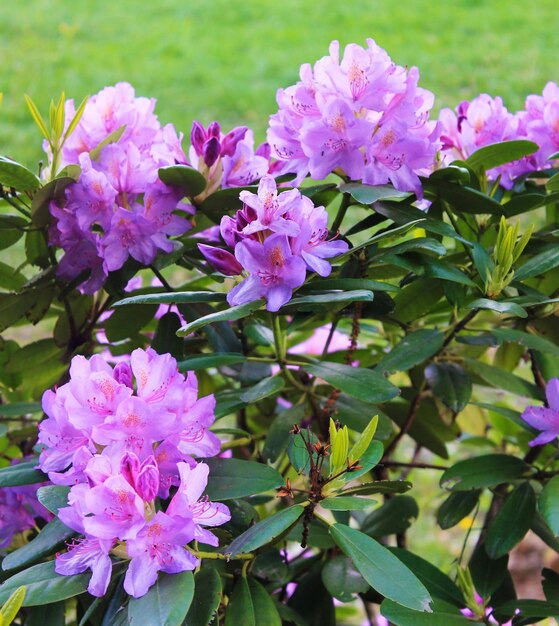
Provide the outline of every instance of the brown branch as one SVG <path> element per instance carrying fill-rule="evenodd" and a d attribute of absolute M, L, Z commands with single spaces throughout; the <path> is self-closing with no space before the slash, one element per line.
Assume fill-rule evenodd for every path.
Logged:
<path fill-rule="evenodd" d="M 416 394 L 411 403 L 407 418 L 399 432 L 385 450 L 384 456 L 388 459 L 390 455 L 403 437 L 409 430 L 413 424 L 419 410 L 422 396 L 422 392 L 421 391 Z"/>

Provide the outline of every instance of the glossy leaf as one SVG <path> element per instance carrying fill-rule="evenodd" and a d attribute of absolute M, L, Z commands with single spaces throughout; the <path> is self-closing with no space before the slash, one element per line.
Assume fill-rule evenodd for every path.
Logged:
<path fill-rule="evenodd" d="M 369 185 L 356 182 L 351 182 L 340 185 L 340 191 L 343 193 L 349 193 L 358 203 L 369 205 L 380 200 L 397 200 L 406 198 L 410 196 L 410 192 L 400 191 L 389 185 Z"/>
<path fill-rule="evenodd" d="M 131 305 L 127 307 L 116 309 L 105 322 L 105 332 L 110 342 L 115 342 L 120 341 L 135 335 L 154 319 L 157 309 L 156 305 L 145 306 L 139 305 Z"/>
<path fill-rule="evenodd" d="M 23 192 L 28 191 L 33 191 L 37 189 L 41 186 L 41 181 L 35 174 L 22 165 L 6 157 L 0 156 L 0 184 L 9 188 L 13 188 L 17 191 Z"/>
<path fill-rule="evenodd" d="M 225 301 L 225 294 L 209 291 L 192 291 L 178 292 L 167 293 L 150 293 L 127 297 L 116 302 L 113 306 L 116 307 L 134 304 L 175 304 L 188 303 L 211 302 L 221 302 Z"/>
<path fill-rule="evenodd" d="M 4 605 L 0 608 L 0 624 L 3 626 L 10 626 L 16 617 L 24 601 L 26 593 L 26 588 L 23 586 L 15 590 Z"/>
<path fill-rule="evenodd" d="M 321 501 L 319 505 L 328 510 L 339 511 L 366 510 L 375 504 L 376 501 L 368 498 L 353 496 L 337 496 L 335 497 L 328 497 Z"/>
<path fill-rule="evenodd" d="M 265 545 L 272 544 L 281 536 L 289 530 L 292 526 L 296 524 L 305 511 L 304 507 L 300 505 L 295 505 L 282 510 L 264 519 L 252 526 L 238 537 L 234 539 L 232 543 L 224 549 L 225 553 L 235 555 L 242 552 L 251 552 Z"/>
<path fill-rule="evenodd" d="M 211 458 L 205 460 L 210 469 L 207 488 L 205 493 L 209 496 L 210 500 L 220 501 L 243 497 L 261 493 L 280 487 L 283 483 L 283 479 L 280 473 L 273 468 L 261 463 L 231 458 Z"/>
<path fill-rule="evenodd" d="M 404 493 L 408 491 L 412 488 L 412 484 L 408 481 L 402 480 L 396 480 L 392 481 L 388 480 L 380 480 L 377 481 L 355 485 L 348 488 L 341 492 L 344 496 L 349 495 L 367 495 L 393 493 Z"/>
<path fill-rule="evenodd" d="M 520 542 L 531 527 L 536 507 L 536 497 L 534 491 L 528 482 L 519 485 L 506 499 L 489 526 L 485 539 L 485 547 L 490 558 L 495 559 L 502 557 L 509 552 Z"/>
<path fill-rule="evenodd" d="M 419 515 L 419 508 L 414 498 L 404 495 L 400 495 L 389 499 L 381 506 L 376 509 L 365 518 L 361 525 L 361 531 L 366 534 L 372 537 L 382 537 L 387 535 L 403 533 L 412 525 Z"/>
<path fill-rule="evenodd" d="M 461 492 L 459 491 L 451 493 L 438 509 L 437 514 L 437 522 L 441 529 L 445 530 L 453 527 L 471 513 L 478 502 L 481 490 L 470 490 L 472 491 Z"/>
<path fill-rule="evenodd" d="M 363 401 L 375 403 L 388 401 L 399 394 L 399 390 L 381 375 L 371 370 L 357 368 L 328 361 L 302 366 L 308 373 L 325 380 L 333 386 L 353 397 Z"/>
<path fill-rule="evenodd" d="M 242 401 L 250 404 L 257 402 L 269 396 L 276 394 L 284 388 L 285 382 L 281 376 L 273 376 L 262 380 L 252 387 L 249 388 L 242 391 L 240 397 Z"/>
<path fill-rule="evenodd" d="M 238 581 L 233 590 L 230 603 L 227 608 L 225 618 L 225 626 L 238 626 L 241 624 L 244 626 L 281 626 L 281 620 L 273 601 L 268 593 L 262 585 L 252 578 L 246 578 L 243 576 Z"/>
<path fill-rule="evenodd" d="M 232 321 L 241 319 L 248 316 L 262 306 L 263 300 L 257 300 L 241 305 L 233 307 L 220 312 L 212 313 L 186 324 L 176 333 L 180 336 L 188 335 L 200 329 L 209 324 L 217 322 Z"/>
<path fill-rule="evenodd" d="M 391 622 L 395 626 L 471 626 L 472 622 L 461 614 L 456 608 L 451 605 L 445 606 L 441 603 L 435 606 L 434 612 L 428 614 L 408 609 L 397 604 L 389 600 L 385 600 L 381 606 L 381 614 Z"/>
<path fill-rule="evenodd" d="M 70 488 L 66 486 L 58 485 L 47 485 L 40 487 L 37 491 L 37 497 L 40 503 L 48 510 L 55 515 L 57 514 L 59 509 L 68 506 L 68 495 Z"/>
<path fill-rule="evenodd" d="M 439 351 L 442 347 L 444 341 L 444 337 L 443 333 L 437 330 L 427 329 L 422 329 L 413 332 L 407 335 L 401 340 L 396 345 L 377 365 L 375 369 L 382 373 L 408 370 L 414 366 L 422 363 Z"/>
<path fill-rule="evenodd" d="M 521 281 L 528 278 L 541 275 L 558 266 L 559 264 L 559 250 L 556 245 L 532 257 L 518 269 L 516 271 L 514 277 L 516 281 Z"/>
<path fill-rule="evenodd" d="M 555 536 L 559 536 L 559 476 L 554 476 L 546 484 L 539 496 L 538 508 L 545 521 Z"/>
<path fill-rule="evenodd" d="M 183 165 L 171 165 L 159 169 L 158 174 L 161 181 L 166 184 L 173 187 L 178 187 L 184 191 L 186 195 L 193 198 L 205 190 L 207 182 L 204 176 L 199 172 L 193 168 Z"/>
<path fill-rule="evenodd" d="M 342 602 L 350 602 L 355 599 L 356 594 L 365 592 L 369 589 L 369 585 L 353 565 L 350 559 L 341 555 L 328 559 L 322 570 L 322 580 L 326 588 L 333 597 Z"/>
<path fill-rule="evenodd" d="M 428 384 L 435 396 L 439 398 L 443 403 L 455 413 L 459 412 L 465 408 L 471 396 L 472 388 L 472 384 L 471 379 L 467 372 L 458 364 L 446 362 L 430 363 L 425 369 L 425 377 Z"/>
<path fill-rule="evenodd" d="M 34 484 L 48 480 L 47 476 L 39 470 L 35 469 L 39 459 L 34 459 L 23 462 L 7 467 L 0 469 L 0 487 L 4 487 Z"/>
<path fill-rule="evenodd" d="M 470 560 L 469 565 L 470 572 L 477 592 L 485 599 L 489 598 L 499 587 L 507 575 L 508 555 L 502 557 L 498 559 L 490 559 L 487 554 L 483 543 L 478 544 Z"/>
<path fill-rule="evenodd" d="M 163 626 L 181 626 L 186 617 L 194 595 L 194 578 L 192 572 L 186 571 L 175 574 L 167 574 L 159 573 L 157 580 L 145 595 L 139 598 L 130 598 L 128 606 L 128 621 L 131 626 L 142 626 L 148 624 L 155 624 Z"/>
<path fill-rule="evenodd" d="M 222 597 L 222 588 L 221 577 L 215 568 L 211 567 L 203 568 L 194 575 L 194 595 L 186 618 L 182 626 L 208 626 L 212 621 L 219 607 Z"/>
<path fill-rule="evenodd" d="M 504 315 L 506 314 L 523 318 L 527 317 L 527 312 L 519 305 L 513 302 L 508 302 L 492 300 L 487 298 L 480 298 L 470 302 L 465 308 L 472 309 L 480 309 L 491 310 Z"/>
<path fill-rule="evenodd" d="M 503 454 L 489 454 L 461 461 L 457 463 L 443 473 L 440 480 L 440 484 L 443 489 L 458 491 L 465 491 L 471 489 L 478 489 L 486 487 L 493 487 L 522 477 L 530 473 L 530 467 L 520 458 Z"/>
<path fill-rule="evenodd" d="M 543 399 L 542 391 L 535 385 L 520 377 L 498 368 L 470 358 L 464 358 L 463 362 L 467 369 L 477 375 L 491 386 L 501 390 L 505 390 L 517 395 L 538 399 Z"/>
<path fill-rule="evenodd" d="M 466 162 L 472 169 L 476 170 L 485 171 L 513 161 L 518 160 L 537 151 L 539 147 L 536 143 L 525 140 L 511 140 L 492 144 L 479 148 L 469 156 Z"/>
<path fill-rule="evenodd" d="M 386 597 L 401 605 L 415 610 L 431 612 L 430 604 L 431 598 L 426 588 L 410 570 L 385 547 L 363 533 L 342 524 L 334 524 L 330 529 L 330 533 L 336 543 L 352 561 L 365 580 L 377 591 Z"/>

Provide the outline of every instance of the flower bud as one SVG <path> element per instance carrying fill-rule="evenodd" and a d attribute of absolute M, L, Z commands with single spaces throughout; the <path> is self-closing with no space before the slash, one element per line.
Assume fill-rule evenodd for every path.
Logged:
<path fill-rule="evenodd" d="M 206 138 L 206 132 L 203 127 L 198 121 L 194 121 L 192 126 L 190 140 L 191 138 L 191 143 L 197 155 L 201 155 L 203 150 L 204 145 Z"/>
<path fill-rule="evenodd" d="M 132 389 L 132 371 L 129 364 L 125 362 L 120 362 L 115 366 L 114 371 L 114 377 L 116 381 Z"/>
<path fill-rule="evenodd" d="M 217 248 L 203 244 L 197 244 L 200 251 L 209 263 L 218 271 L 228 276 L 233 276 L 241 274 L 243 269 L 241 265 L 237 260 L 232 253 L 223 249 Z"/>
<path fill-rule="evenodd" d="M 135 453 L 130 452 L 126 452 L 123 456 L 120 463 L 120 472 L 126 480 L 131 486 L 135 488 L 136 482 L 136 478 L 140 471 L 140 463 L 138 458 Z"/>
<path fill-rule="evenodd" d="M 221 143 L 221 152 L 222 156 L 233 156 L 238 142 L 242 140 L 246 134 L 249 128 L 242 126 L 244 127 L 237 127 L 231 130 L 223 139 Z"/>
<path fill-rule="evenodd" d="M 144 462 L 141 470 L 136 479 L 136 491 L 141 498 L 146 502 L 151 502 L 156 496 L 159 489 L 159 472 L 152 456 Z"/>
<path fill-rule="evenodd" d="M 220 125 L 219 122 L 215 121 L 208 126 L 207 137 L 209 138 L 214 137 L 219 140 L 221 135 Z"/>
<path fill-rule="evenodd" d="M 221 150 L 221 146 L 218 138 L 212 136 L 204 145 L 203 150 L 203 154 L 204 162 L 208 168 L 210 167 L 216 162 L 220 155 Z"/>

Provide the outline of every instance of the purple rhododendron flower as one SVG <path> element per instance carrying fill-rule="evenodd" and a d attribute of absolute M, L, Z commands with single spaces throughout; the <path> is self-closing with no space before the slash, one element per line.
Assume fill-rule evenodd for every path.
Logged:
<path fill-rule="evenodd" d="M 301 67 L 300 82 L 277 93 L 279 111 L 271 117 L 267 136 L 273 156 L 283 164 L 280 168 L 281 173 L 295 173 L 295 185 L 309 173 L 314 178 L 323 178 L 335 171 L 354 180 L 361 180 L 367 184 L 383 184 L 391 181 L 397 189 L 415 192 L 420 198 L 422 194 L 419 176 L 431 172 L 439 145 L 437 123 L 428 119 L 434 100 L 431 93 L 417 86 L 419 75 L 417 68 L 406 69 L 394 64 L 384 50 L 368 39 L 366 49 L 354 44 L 347 45 L 341 60 L 338 41 L 331 42 L 329 55 L 316 62 L 313 69 L 308 63 Z"/>
<path fill-rule="evenodd" d="M 176 360 L 169 355 L 139 349 L 113 369 L 98 354 L 88 359 L 78 356 L 72 360 L 69 383 L 44 394 L 43 407 L 47 417 L 40 425 L 39 441 L 43 446 L 39 465 L 56 483 L 71 485 L 67 505 L 58 511 L 59 520 L 84 537 L 69 545 L 67 552 L 57 555 L 56 571 L 66 576 L 92 570 L 88 591 L 93 595 L 104 596 L 111 574 L 111 555 L 131 558 L 124 584 L 126 592 L 135 597 L 145 594 L 156 579 L 159 571 L 173 573 L 194 569 L 199 562 L 184 546 L 194 540 L 218 546 L 218 538 L 206 528 L 221 525 L 230 519 L 229 509 L 223 504 L 210 502 L 203 494 L 207 483 L 209 467 L 193 458 L 219 454 L 221 442 L 209 429 L 214 420 L 215 399 L 211 396 L 199 398 L 197 380 L 191 371 L 186 377 L 178 372 Z M 158 498 L 168 499 L 172 485 L 178 488 L 166 510 Z"/>
<path fill-rule="evenodd" d="M 559 158 L 552 162 L 548 159 L 559 151 L 559 86 L 553 82 L 549 82 L 545 86 L 541 95 L 529 95 L 526 101 L 524 112 L 519 113 L 520 126 L 525 133 L 527 138 L 540 146 L 539 151 L 527 158 L 528 162 L 533 165 L 533 169 L 547 169 L 553 166 L 557 167 Z"/>
<path fill-rule="evenodd" d="M 542 431 L 537 437 L 530 442 L 531 446 L 541 445 L 553 441 L 559 434 L 559 378 L 553 378 L 548 381 L 546 388 L 546 396 L 548 407 L 529 406 L 524 411 L 521 416 L 524 421 L 537 430 Z"/>
<path fill-rule="evenodd" d="M 154 113 L 155 100 L 135 97 L 133 88 L 124 82 L 112 87 L 107 87 L 89 100 L 77 126 L 64 145 L 61 155 L 61 166 L 80 163 L 81 173 L 78 181 L 66 189 L 63 198 L 51 202 L 50 209 L 53 218 L 49 231 L 50 244 L 62 247 L 65 253 L 58 266 L 58 275 L 65 280 L 73 280 L 86 271 L 90 274 L 79 286 L 83 292 L 92 293 L 100 288 L 109 272 L 120 269 L 130 256 L 146 266 L 153 262 L 158 250 L 169 252 L 175 247 L 169 237 L 183 234 L 191 227 L 187 218 L 193 209 L 182 201 L 182 194 L 158 181 L 159 167 L 187 162 L 181 147 L 181 138 L 170 125 L 162 127 Z M 110 135 L 124 128 L 124 133 L 113 142 L 103 146 L 99 154 L 92 158 L 92 151 Z M 66 119 L 68 124 L 74 113 L 74 104 L 71 100 L 66 103 Z"/>

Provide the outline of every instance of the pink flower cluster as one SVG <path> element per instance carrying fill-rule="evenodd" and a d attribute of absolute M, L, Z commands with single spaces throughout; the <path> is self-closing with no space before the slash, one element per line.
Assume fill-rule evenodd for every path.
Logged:
<path fill-rule="evenodd" d="M 279 111 L 271 117 L 267 138 L 272 150 L 272 155 L 283 162 L 282 173 L 294 172 L 298 183 L 309 173 L 314 179 L 322 179 L 333 172 L 374 185 L 392 182 L 397 189 L 422 194 L 418 175 L 427 175 L 431 170 L 439 146 L 437 123 L 427 120 L 434 101 L 433 93 L 418 87 L 419 71 L 415 67 L 408 70 L 393 63 L 384 50 L 368 38 L 366 50 L 357 44 L 346 45 L 342 60 L 337 40 L 330 44 L 330 54 L 316 62 L 313 69 L 308 63 L 301 67 L 300 80 L 296 85 L 277 91 Z"/>
<path fill-rule="evenodd" d="M 43 409 L 48 417 L 40 425 L 39 441 L 43 446 L 39 466 L 55 484 L 72 485 L 68 500 L 69 506 L 59 510 L 59 519 L 82 536 L 65 553 L 57 556 L 56 571 L 68 576 L 91 569 L 90 594 L 104 596 L 111 576 L 111 553 L 130 559 L 124 585 L 126 592 L 135 597 L 143 596 L 155 581 L 159 571 L 171 573 L 194 569 L 199 562 L 184 545 L 194 540 L 218 546 L 218 538 L 203 526 L 223 525 L 230 517 L 226 505 L 211 502 L 202 496 L 208 477 L 208 466 L 192 458 L 213 456 L 220 451 L 220 440 L 207 429 L 214 421 L 214 396 L 199 398 L 195 375 L 190 371 L 186 378 L 178 372 L 176 362 L 169 354 L 159 355 L 151 349 L 136 349 L 128 362 L 120 362 L 112 369 L 98 354 L 88 359 L 77 355 L 72 361 L 69 382 L 43 395 Z M 178 488 L 164 511 L 160 501 L 169 499 L 171 487 Z"/>
<path fill-rule="evenodd" d="M 209 263 L 219 271 L 227 275 L 236 275 L 246 272 L 246 277 L 227 294 L 229 305 L 238 305 L 262 298 L 266 298 L 268 311 L 276 311 L 291 299 L 293 290 L 301 286 L 305 280 L 307 269 L 325 277 L 331 273 L 331 265 L 326 259 L 342 254 L 348 249 L 347 243 L 340 240 L 328 240 L 328 215 L 323 206 L 316 207 L 308 197 L 302 196 L 298 189 L 292 189 L 279 193 L 274 178 L 268 175 L 261 179 L 257 195 L 247 191 L 239 193 L 244 206 L 234 217 L 224 216 L 221 221 L 220 230 L 223 239 L 233 252 L 199 243 L 199 248 Z"/>
<path fill-rule="evenodd" d="M 204 175 L 208 182 L 204 195 L 208 195 L 220 188 L 246 186 L 259 179 L 268 173 L 269 167 L 270 150 L 268 144 L 264 143 L 254 150 L 254 139 L 252 131 L 246 127 L 236 127 L 226 134 L 222 134 L 219 122 L 212 122 L 206 130 L 200 122 L 194 121 L 191 132 L 191 146 L 189 152 L 190 164 Z"/>
<path fill-rule="evenodd" d="M 506 189 L 512 188 L 515 179 L 524 174 L 551 167 L 550 156 L 559 151 L 559 88 L 555 83 L 549 82 L 544 89 L 542 96 L 530 95 L 526 100 L 525 110 L 514 113 L 508 111 L 501 98 L 482 94 L 470 102 L 464 100 L 454 111 L 450 109 L 442 109 L 439 119 L 442 129 L 441 139 L 443 143 L 441 154 L 445 165 L 455 160 L 465 160 L 478 149 L 498 142 L 522 139 L 532 141 L 539 146 L 539 150 L 531 155 L 488 171 L 488 178 L 493 181 L 497 180 Z"/>
<path fill-rule="evenodd" d="M 155 99 L 136 98 L 133 88 L 128 83 L 120 83 L 113 87 L 107 87 L 89 100 L 79 123 L 64 145 L 61 156 L 62 166 L 79 163 L 82 171 L 78 182 L 68 187 L 62 201 L 52 201 L 50 208 L 53 218 L 49 237 L 51 244 L 61 247 L 65 253 L 58 266 L 59 277 L 71 281 L 87 272 L 81 288 L 89 294 L 100 288 L 109 272 L 120 269 L 129 256 L 146 266 L 154 260 L 158 249 L 170 253 L 175 247 L 169 236 L 181 235 L 191 227 L 187 218 L 193 207 L 182 202 L 182 193 L 161 183 L 158 177 L 158 168 L 187 160 L 181 148 L 181 140 L 172 125 L 162 127 L 154 113 Z M 124 131 L 120 138 L 103 146 L 97 156 L 93 150 L 119 129 Z M 71 100 L 66 103 L 66 123 L 74 116 L 74 104 Z M 184 216 L 174 215 L 177 210 Z"/>
<path fill-rule="evenodd" d="M 52 520 L 52 514 L 38 501 L 36 493 L 41 484 L 0 488 L 0 550 L 10 546 L 15 535 L 37 527 L 35 518 L 41 518 L 46 521 Z"/>
<path fill-rule="evenodd" d="M 529 443 L 531 446 L 542 445 L 555 440 L 559 434 L 559 378 L 553 378 L 548 381 L 546 388 L 546 394 L 547 406 L 528 406 L 521 416 L 524 421 L 537 430 L 541 431 L 539 435 Z"/>

